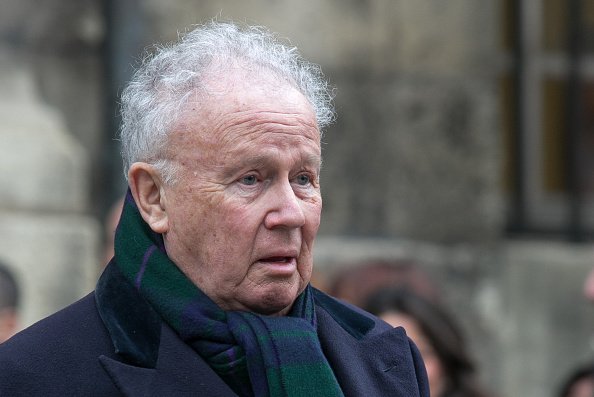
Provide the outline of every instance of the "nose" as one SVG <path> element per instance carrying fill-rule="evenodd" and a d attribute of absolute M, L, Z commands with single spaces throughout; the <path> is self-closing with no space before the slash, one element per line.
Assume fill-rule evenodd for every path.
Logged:
<path fill-rule="evenodd" d="M 289 229 L 302 227 L 305 223 L 305 216 L 303 211 L 301 199 L 297 197 L 289 181 L 279 182 L 277 186 L 269 191 L 267 201 L 270 207 L 266 215 L 264 222 L 266 228 L 270 229 L 281 228 L 285 228 Z"/>

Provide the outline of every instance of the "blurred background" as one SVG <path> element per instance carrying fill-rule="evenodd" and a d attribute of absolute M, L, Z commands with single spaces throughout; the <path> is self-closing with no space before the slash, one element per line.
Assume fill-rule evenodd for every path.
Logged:
<path fill-rule="evenodd" d="M 588 305 L 581 290 L 594 258 L 594 2 L 574 0 L 262 0 L 246 1 L 216 0 L 3 0 L 0 6 L 0 257 L 14 272 L 22 288 L 21 325 L 25 326 L 91 292 L 104 263 L 104 247 L 109 244 L 109 211 L 126 190 L 116 137 L 118 95 L 147 45 L 173 40 L 191 25 L 217 17 L 264 25 L 294 43 L 306 58 L 319 64 L 336 89 L 337 122 L 324 134 L 322 183 L 324 202 L 322 225 L 316 245 L 316 284 L 324 289 L 350 267 L 372 260 L 415 262 L 440 288 L 440 298 L 460 322 L 484 384 L 499 396 L 551 396 L 570 370 L 593 357 L 594 306 Z"/>

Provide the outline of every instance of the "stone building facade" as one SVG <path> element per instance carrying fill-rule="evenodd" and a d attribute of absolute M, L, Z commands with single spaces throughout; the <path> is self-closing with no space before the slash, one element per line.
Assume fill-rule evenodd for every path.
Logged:
<path fill-rule="evenodd" d="M 324 214 L 316 250 L 319 278 L 328 279 L 348 265 L 369 259 L 410 259 L 419 263 L 442 287 L 445 301 L 461 321 L 486 383 L 498 396 L 549 396 L 572 366 L 590 358 L 589 341 L 594 325 L 594 310 L 582 300 L 581 284 L 594 262 L 591 246 L 542 237 L 509 237 L 506 233 L 506 192 L 501 182 L 503 169 L 502 114 L 498 91 L 503 61 L 499 44 L 503 0 L 471 1 L 407 0 L 261 0 L 248 2 L 203 0 L 102 0 L 64 1 L 7 0 L 1 5 L 0 22 L 0 259 L 13 267 L 24 288 L 23 319 L 26 325 L 91 291 L 101 267 L 102 219 L 108 207 L 124 190 L 114 133 L 116 96 L 142 48 L 155 41 L 169 41 L 195 23 L 217 17 L 265 25 L 298 46 L 307 58 L 319 64 L 336 88 L 337 123 L 325 133 L 323 182 Z"/>

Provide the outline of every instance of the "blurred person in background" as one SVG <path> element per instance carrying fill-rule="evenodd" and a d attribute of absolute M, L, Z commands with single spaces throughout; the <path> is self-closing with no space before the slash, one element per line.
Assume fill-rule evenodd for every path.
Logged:
<path fill-rule="evenodd" d="M 383 319 L 394 327 L 402 326 L 406 331 L 407 335 L 416 343 L 424 360 L 428 375 L 431 397 L 487 397 L 488 395 L 479 383 L 475 364 L 469 354 L 459 326 L 443 307 L 405 286 L 399 286 L 380 289 L 369 296 L 363 308 Z"/>
<path fill-rule="evenodd" d="M 579 366 L 572 371 L 562 383 L 558 396 L 561 397 L 590 397 L 594 396 L 594 363 L 590 363 L 583 366 Z M 594 304 L 594 268 L 592 268 L 586 277 L 583 286 L 583 295 L 587 301 Z"/>
<path fill-rule="evenodd" d="M 575 368 L 567 377 L 560 386 L 558 397 L 590 397 L 594 396 L 594 363 L 588 363 L 588 364 Z"/>
<path fill-rule="evenodd" d="M 339 273 L 326 283 L 326 292 L 337 298 L 360 307 L 365 304 L 370 294 L 384 287 L 405 286 L 432 301 L 439 301 L 441 297 L 441 292 L 431 278 L 414 260 L 406 259 L 375 259 L 353 264 L 344 264 Z"/>
<path fill-rule="evenodd" d="M 296 48 L 283 44 L 266 29 L 215 21 L 195 28 L 170 45 L 158 47 L 144 62 L 122 94 L 122 150 L 129 187 L 115 237 L 115 256 L 106 267 L 93 293 L 14 336 L 0 347 L 0 390 L 11 396 L 106 396 L 110 395 L 292 397 L 393 396 L 408 397 L 429 396 L 426 373 L 419 351 L 406 334 L 365 311 L 342 303 L 310 286 L 314 242 L 319 226 L 322 206 L 320 179 L 322 129 L 332 121 L 331 92 L 318 67 L 302 59 Z"/>
<path fill-rule="evenodd" d="M 0 344 L 8 339 L 18 330 L 19 324 L 18 306 L 19 304 L 19 286 L 13 274 L 6 265 L 0 263 Z"/>
<path fill-rule="evenodd" d="M 558 397 L 594 397 L 594 363 L 589 363 L 573 370 L 563 382 L 558 393 Z"/>
<path fill-rule="evenodd" d="M 584 297 L 589 301 L 589 302 L 594 303 L 594 268 L 592 268 L 588 274 L 584 283 L 583 290 Z"/>

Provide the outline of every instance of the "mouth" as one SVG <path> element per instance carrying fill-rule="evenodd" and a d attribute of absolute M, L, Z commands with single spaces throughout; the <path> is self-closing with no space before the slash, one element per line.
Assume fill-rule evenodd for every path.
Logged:
<path fill-rule="evenodd" d="M 260 259 L 259 262 L 268 263 L 287 263 L 291 262 L 291 260 L 295 259 L 294 257 L 284 256 L 272 256 L 274 257 L 269 257 Z"/>
<path fill-rule="evenodd" d="M 271 256 L 269 257 L 265 257 L 258 260 L 257 263 L 264 267 L 269 275 L 279 277 L 284 277 L 293 275 L 297 268 L 297 256 Z"/>

